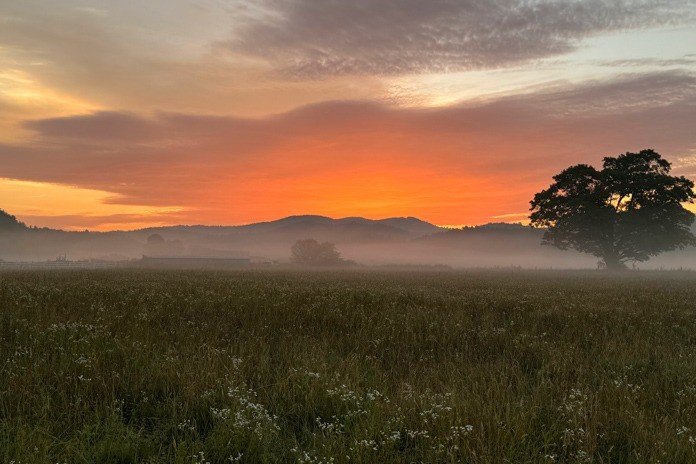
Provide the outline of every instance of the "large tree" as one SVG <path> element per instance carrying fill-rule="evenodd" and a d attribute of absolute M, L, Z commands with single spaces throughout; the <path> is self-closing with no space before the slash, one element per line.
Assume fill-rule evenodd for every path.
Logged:
<path fill-rule="evenodd" d="M 645 261 L 662 252 L 696 244 L 696 240 L 690 228 L 695 216 L 682 205 L 695 199 L 694 182 L 684 177 L 670 176 L 671 165 L 653 150 L 643 150 L 638 153 L 626 153 L 618 156 L 604 158 L 602 171 L 583 164 L 570 167 L 553 177 L 555 182 L 547 189 L 537 193 L 531 203 L 531 225 L 547 229 L 542 241 L 561 249 L 571 248 L 600 257 L 608 269 L 624 269 L 627 262 Z"/>

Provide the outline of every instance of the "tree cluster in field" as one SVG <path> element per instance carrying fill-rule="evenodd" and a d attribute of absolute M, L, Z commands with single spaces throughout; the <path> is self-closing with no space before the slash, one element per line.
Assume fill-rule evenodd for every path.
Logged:
<path fill-rule="evenodd" d="M 166 240 L 163 236 L 158 233 L 153 233 L 147 237 L 144 251 L 147 256 L 175 256 L 182 255 L 184 251 L 184 244 L 179 240 Z"/>
<path fill-rule="evenodd" d="M 537 193 L 531 203 L 530 224 L 547 229 L 542 242 L 563 249 L 572 248 L 601 258 L 601 266 L 610 269 L 626 268 L 626 263 L 647 261 L 650 257 L 660 253 L 696 244 L 696 240 L 690 228 L 695 215 L 682 205 L 695 201 L 694 182 L 682 176 L 670 176 L 671 164 L 653 150 L 643 150 L 638 153 L 626 153 L 616 157 L 604 157 L 602 171 L 583 163 L 570 167 L 553 177 L 555 182 L 547 189 Z"/>
<path fill-rule="evenodd" d="M 352 261 L 343 259 L 335 244 L 330 242 L 326 242 L 320 243 L 314 239 L 310 239 L 298 240 L 291 248 L 291 256 L 290 261 L 294 264 L 308 266 L 343 266 L 356 264 Z"/>

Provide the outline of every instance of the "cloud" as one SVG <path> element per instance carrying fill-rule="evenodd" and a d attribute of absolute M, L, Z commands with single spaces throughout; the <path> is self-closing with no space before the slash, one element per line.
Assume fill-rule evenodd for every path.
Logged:
<path fill-rule="evenodd" d="M 582 39 L 601 34 L 682 23 L 694 20 L 694 0 L 476 0 L 330 0 L 319 2 L 312 0 L 267 0 L 236 29 L 234 38 L 223 45 L 238 55 L 250 56 L 267 61 L 286 75 L 298 78 L 318 78 L 340 75 L 396 75 L 418 73 L 437 73 L 508 66 L 532 60 L 566 53 L 575 49 Z"/>
<path fill-rule="evenodd" d="M 69 230 L 82 230 L 87 229 L 92 231 L 99 230 L 130 230 L 138 228 L 151 227 L 161 225 L 165 225 L 176 224 L 186 220 L 186 217 L 176 213 L 164 214 L 124 214 L 102 215 L 41 215 L 23 214 L 17 218 L 26 224 L 44 227 Z"/>
<path fill-rule="evenodd" d="M 690 68 L 696 66 L 696 54 L 690 54 L 677 58 L 666 59 L 656 58 L 627 59 L 603 61 L 599 63 L 601 66 L 612 67 L 619 67 L 630 68 L 650 66 L 663 67 L 675 67 Z"/>
<path fill-rule="evenodd" d="M 382 91 L 383 86 L 374 79 L 340 81 L 309 87 L 290 82 L 280 82 L 269 75 L 268 66 L 245 59 L 230 60 L 228 55 L 219 53 L 211 44 L 226 37 L 235 22 L 231 12 L 209 0 L 194 2 L 183 0 L 151 0 L 145 8 L 138 2 L 101 1 L 100 9 L 85 8 L 82 0 L 23 0 L 0 6 L 0 109 L 4 110 L 0 118 L 5 119 L 9 105 L 14 121 L 41 113 L 47 116 L 62 116 L 96 109 L 143 110 L 164 109 L 197 113 L 258 115 L 282 111 L 312 102 L 334 98 L 368 98 Z M 18 77 L 8 85 L 7 77 Z M 29 100 L 28 93 L 36 97 Z"/>
<path fill-rule="evenodd" d="M 598 163 L 602 157 L 652 147 L 684 167 L 696 148 L 693 122 L 696 118 L 696 76 L 674 72 L 642 75 L 628 75 L 617 81 L 595 82 L 569 88 L 560 88 L 478 104 L 426 109 L 396 108 L 369 101 L 336 101 L 308 106 L 273 116 L 255 119 L 170 113 L 141 114 L 117 112 L 101 112 L 83 116 L 45 119 L 26 123 L 34 134 L 29 144 L 0 145 L 2 177 L 73 185 L 113 193 L 110 203 L 180 207 L 183 211 L 177 216 L 182 222 L 207 223 L 242 223 L 300 213 L 313 213 L 341 216 L 360 214 L 371 216 L 415 215 L 442 224 L 487 222 L 493 217 L 526 210 L 532 194 L 550 183 L 551 176 L 572 163 Z"/>

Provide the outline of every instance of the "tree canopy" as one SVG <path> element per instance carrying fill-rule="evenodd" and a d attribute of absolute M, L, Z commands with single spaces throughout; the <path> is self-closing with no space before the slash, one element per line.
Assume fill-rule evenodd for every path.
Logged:
<path fill-rule="evenodd" d="M 0 230 L 22 230 L 26 228 L 25 224 L 21 222 L 14 216 L 1 209 L 0 210 Z"/>
<path fill-rule="evenodd" d="M 571 166 L 552 178 L 556 181 L 547 189 L 537 193 L 531 203 L 530 221 L 533 226 L 546 228 L 542 242 L 563 249 L 573 249 L 600 257 L 608 269 L 623 269 L 627 262 L 640 262 L 660 253 L 696 244 L 696 239 L 690 229 L 695 215 L 684 207 L 683 203 L 694 203 L 694 182 L 682 176 L 670 176 L 671 164 L 653 150 L 643 150 L 638 153 L 627 153 L 614 157 L 604 157 L 602 170 L 583 164 Z"/>
<path fill-rule="evenodd" d="M 157 233 L 153 233 L 147 237 L 147 243 L 150 244 L 163 244 L 165 243 L 165 239 L 161 235 Z"/>
<path fill-rule="evenodd" d="M 320 243 L 315 240 L 311 239 L 298 240 L 291 248 L 291 262 L 296 264 L 320 266 L 343 265 L 347 263 L 336 249 L 335 244 L 328 242 Z"/>

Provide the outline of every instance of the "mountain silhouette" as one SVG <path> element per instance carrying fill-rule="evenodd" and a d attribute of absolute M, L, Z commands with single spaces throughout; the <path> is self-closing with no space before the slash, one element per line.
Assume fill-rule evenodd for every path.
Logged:
<path fill-rule="evenodd" d="M 298 240 L 310 238 L 334 243 L 344 258 L 368 265 L 423 265 L 444 264 L 455 267 L 521 266 L 526 267 L 596 267 L 596 260 L 590 256 L 541 245 L 542 230 L 518 224 L 494 223 L 458 229 L 446 229 L 414 217 L 397 217 L 381 219 L 369 219 L 361 217 L 332 218 L 318 215 L 295 215 L 276 220 L 237 226 L 184 225 L 153 227 L 135 230 L 106 232 L 72 231 L 27 227 L 10 214 L 0 210 L 0 260 L 47 260 L 63 254 L 73 260 L 91 258 L 111 260 L 132 260 L 154 251 L 147 238 L 158 233 L 165 241 L 158 249 L 160 254 L 174 253 L 192 256 L 213 256 L 258 258 L 265 261 L 288 262 L 291 246 Z M 666 253 L 649 262 L 651 267 L 692 267 L 696 261 L 696 249 L 690 248 L 679 252 Z"/>
<path fill-rule="evenodd" d="M 173 239 L 218 242 L 233 239 L 244 242 L 266 241 L 272 238 L 283 242 L 297 240 L 310 237 L 323 241 L 330 241 L 338 244 L 368 241 L 372 242 L 408 240 L 439 232 L 444 229 L 416 218 L 391 218 L 375 220 L 358 217 L 350 217 L 335 219 L 326 216 L 310 215 L 295 215 L 272 221 L 236 226 L 173 226 L 149 228 L 128 232 L 132 235 L 141 236 L 156 233 L 167 235 Z"/>

